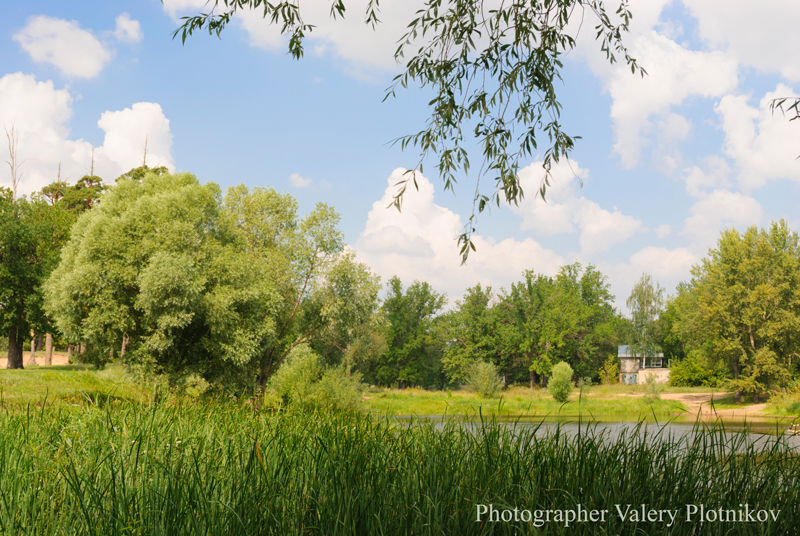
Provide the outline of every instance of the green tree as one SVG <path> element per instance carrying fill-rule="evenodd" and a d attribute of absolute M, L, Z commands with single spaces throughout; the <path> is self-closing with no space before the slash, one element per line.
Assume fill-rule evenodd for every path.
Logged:
<path fill-rule="evenodd" d="M 402 283 L 396 275 L 388 281 L 388 294 L 382 306 L 385 316 L 389 323 L 388 350 L 378 364 L 376 372 L 377 381 L 382 385 L 417 386 L 442 386 L 442 366 L 441 362 L 442 344 L 434 335 L 434 319 L 445 303 L 445 296 L 434 291 L 428 283 L 415 281 L 404 291 Z"/>
<path fill-rule="evenodd" d="M 413 146 L 420 149 L 419 163 L 409 168 L 422 170 L 422 163 L 429 155 L 438 157 L 437 166 L 447 189 L 453 189 L 457 174 L 469 172 L 470 162 L 465 144 L 465 132 L 472 132 L 483 153 L 482 170 L 496 183 L 489 197 L 476 190 L 475 205 L 480 213 L 491 202 L 517 203 L 524 195 L 517 175 L 521 164 L 544 149 L 544 167 L 539 192 L 543 197 L 550 180 L 552 164 L 570 155 L 576 138 L 564 132 L 559 119 L 562 107 L 557 96 L 557 87 L 561 80 L 562 56 L 574 48 L 586 14 L 594 21 L 597 40 L 608 61 L 614 63 L 620 55 L 635 73 L 645 74 L 622 43 L 632 15 L 623 1 L 612 16 L 602 0 L 536 0 L 497 5 L 489 9 L 479 0 L 426 0 L 400 40 L 394 58 L 406 66 L 387 91 L 387 97 L 394 96 L 397 88 L 416 84 L 431 89 L 435 97 L 429 102 L 430 116 L 425 127 L 417 133 L 396 139 L 402 147 Z M 280 27 L 283 34 L 290 36 L 288 48 L 295 60 L 303 56 L 303 39 L 315 29 L 304 21 L 301 4 L 291 1 L 269 2 L 261 0 L 214 0 L 212 8 L 196 16 L 186 17 L 173 36 L 181 36 L 183 42 L 196 31 L 206 30 L 218 37 L 236 13 L 248 9 L 258 9 L 265 19 Z M 471 240 L 477 214 L 473 213 L 458 241 L 464 261 L 474 245 Z M 374 27 L 379 24 L 379 1 L 367 2 L 365 21 Z M 345 17 L 345 0 L 331 0 L 331 17 Z M 414 172 L 410 170 L 408 178 L 396 194 L 395 204 L 400 209 L 402 196 L 409 181 L 415 183 Z"/>
<path fill-rule="evenodd" d="M 482 288 L 479 284 L 474 287 L 468 288 L 463 298 L 456 301 L 455 309 L 442 318 L 439 336 L 445 343 L 442 361 L 444 368 L 450 381 L 459 382 L 465 381 L 471 372 L 473 364 L 483 362 L 497 365 L 500 360 L 499 347 L 496 338 L 496 316 L 489 305 L 493 296 L 491 287 Z"/>
<path fill-rule="evenodd" d="M 219 187 L 212 183 L 202 185 L 190 174 L 160 176 L 146 175 L 141 183 L 128 179 L 120 180 L 114 188 L 104 194 L 103 203 L 83 213 L 73 227 L 70 240 L 62 252 L 61 262 L 45 284 L 46 310 L 68 340 L 89 342 L 95 363 L 102 364 L 120 350 L 124 338 L 129 346 L 123 361 L 144 371 L 169 374 L 173 381 L 194 373 L 211 382 L 232 381 L 241 383 L 247 365 L 260 356 L 265 341 L 276 329 L 272 313 L 280 299 L 276 287 L 261 264 L 253 262 L 242 233 L 237 230 L 232 219 L 222 210 Z"/>
<path fill-rule="evenodd" d="M 63 194 L 59 201 L 69 209 L 78 213 L 88 210 L 97 202 L 106 187 L 100 177 L 91 175 L 87 175 L 80 178 L 74 186 L 68 186 L 63 190 Z M 44 188 L 42 192 L 46 195 L 55 197 L 60 190 L 61 183 L 56 182 Z"/>
<path fill-rule="evenodd" d="M 22 357 L 23 341 L 28 338 L 27 334 L 33 329 L 40 333 L 46 330 L 47 320 L 43 311 L 41 284 L 52 270 L 58 259 L 60 248 L 68 235 L 71 220 L 61 206 L 50 206 L 41 196 L 35 196 L 29 201 L 23 197 L 13 202 L 13 192 L 7 189 L 0 189 L 0 303 L 0 325 L 9 338 L 9 355 L 7 368 L 23 368 Z"/>
<path fill-rule="evenodd" d="M 495 307 L 497 316 L 497 340 L 508 366 L 523 366 L 529 377 L 531 387 L 548 376 L 554 363 L 560 361 L 571 362 L 581 377 L 598 375 L 604 357 L 612 350 L 616 340 L 615 316 L 605 276 L 590 265 L 584 270 L 580 263 L 561 267 L 558 276 L 554 278 L 526 271 L 522 282 L 512 284 L 511 291 L 501 293 L 499 304 Z"/>
<path fill-rule="evenodd" d="M 630 318 L 633 329 L 633 340 L 629 342 L 632 351 L 641 356 L 651 357 L 662 351 L 657 342 L 656 323 L 663 308 L 664 297 L 663 299 L 664 290 L 658 283 L 653 281 L 652 276 L 644 272 L 639 280 L 634 284 L 631 294 L 625 303 L 630 311 Z"/>
<path fill-rule="evenodd" d="M 301 344 L 323 344 L 338 359 L 346 358 L 352 343 L 364 334 L 377 308 L 377 297 L 380 287 L 379 279 L 364 265 L 356 262 L 353 254 L 344 252 L 343 236 L 338 227 L 340 217 L 332 207 L 321 203 L 301 219 L 297 213 L 297 201 L 288 194 L 281 194 L 272 189 L 256 188 L 251 191 L 242 185 L 228 189 L 224 202 L 224 209 L 244 236 L 253 264 L 258 266 L 274 284 L 279 296 L 272 313 L 275 329 L 268 336 L 258 361 L 257 380 L 263 388 L 293 348 Z"/>
<path fill-rule="evenodd" d="M 692 269 L 693 280 L 678 295 L 678 318 L 674 328 L 690 350 L 700 351 L 713 363 L 722 360 L 727 364 L 734 379 L 733 386 L 742 392 L 754 393 L 774 385 L 783 385 L 797 365 L 797 358 L 800 354 L 800 246 L 797 233 L 790 230 L 786 221 L 772 222 L 770 229 L 748 228 L 743 234 L 733 228 L 723 231 L 716 248 L 709 251 L 709 255 Z"/>

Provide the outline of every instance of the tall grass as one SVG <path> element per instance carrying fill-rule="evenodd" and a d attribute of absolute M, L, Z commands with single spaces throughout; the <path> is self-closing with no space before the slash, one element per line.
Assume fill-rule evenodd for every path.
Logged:
<path fill-rule="evenodd" d="M 319 534 L 346 535 L 543 534 L 790 534 L 800 521 L 800 462 L 794 451 L 778 440 L 763 452 L 743 435 L 700 430 L 691 438 L 674 438 L 637 426 L 617 437 L 602 433 L 600 428 L 575 434 L 556 427 L 550 434 L 536 427 L 489 422 L 466 424 L 462 421 L 400 423 L 361 414 L 324 413 L 266 413 L 227 403 L 138 404 L 99 400 L 87 407 L 32 406 L 4 412 L 0 418 L 0 534 L 170 535 Z M 708 508 L 735 508 L 746 503 L 752 508 L 781 509 L 778 520 L 764 523 L 706 523 L 702 527 L 680 520 L 670 527 L 658 522 L 631 523 L 611 514 L 605 523 L 548 523 L 539 528 L 524 522 L 476 522 L 477 504 L 493 504 L 495 508 L 568 509 L 582 507 L 613 510 L 615 504 L 645 504 L 654 509 L 684 509 L 686 504 L 703 504 Z"/>

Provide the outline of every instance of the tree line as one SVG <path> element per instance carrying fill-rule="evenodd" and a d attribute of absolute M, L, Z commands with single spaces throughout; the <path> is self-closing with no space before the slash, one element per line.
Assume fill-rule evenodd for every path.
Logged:
<path fill-rule="evenodd" d="M 474 363 L 492 363 L 505 384 L 545 385 L 556 363 L 568 362 L 578 379 L 614 381 L 617 345 L 628 344 L 644 356 L 662 351 L 673 366 L 673 382 L 690 385 L 727 383 L 744 394 L 788 385 L 797 374 L 800 338 L 800 248 L 797 235 L 783 220 L 766 229 L 724 230 L 717 246 L 692 271 L 692 280 L 679 284 L 676 294 L 665 300 L 663 288 L 645 273 L 627 298 L 628 315 L 615 309 L 607 277 L 592 265 L 567 264 L 553 277 L 528 270 L 506 290 L 474 285 L 447 310 L 447 297 L 420 280 L 406 285 L 396 276 L 385 284 L 345 246 L 337 211 L 322 202 L 302 218 L 293 196 L 267 188 L 230 187 L 224 194 L 215 183 L 201 184 L 193 175 L 142 166 L 120 176 L 112 186 L 89 174 L 72 186 L 58 180 L 27 199 L 3 189 L 0 199 L 0 321 L 9 338 L 9 369 L 22 367 L 23 343 L 41 341 L 43 333 L 75 348 L 75 359 L 101 366 L 116 360 L 143 374 L 164 376 L 174 383 L 200 380 L 219 389 L 262 389 L 296 347 L 308 346 L 326 362 L 377 386 L 442 388 L 465 382 Z"/>

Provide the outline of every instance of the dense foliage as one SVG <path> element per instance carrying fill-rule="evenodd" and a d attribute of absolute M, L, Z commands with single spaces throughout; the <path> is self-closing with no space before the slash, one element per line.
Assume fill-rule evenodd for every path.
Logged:
<path fill-rule="evenodd" d="M 683 351 L 690 354 L 690 362 L 679 366 L 678 381 L 691 383 L 709 382 L 720 366 L 732 378 L 728 385 L 743 393 L 757 394 L 773 387 L 785 387 L 792 376 L 797 375 L 800 350 L 800 246 L 797 233 L 789 229 L 786 222 L 781 220 L 764 229 L 750 227 L 743 234 L 734 229 L 724 230 L 716 246 L 703 261 L 692 269 L 692 282 L 679 286 L 677 295 L 671 300 L 669 331 L 662 337 L 674 346 L 679 340 Z"/>
<path fill-rule="evenodd" d="M 791 534 L 800 521 L 800 457 L 784 443 L 753 443 L 747 435 L 697 431 L 686 436 L 671 436 L 652 427 L 634 425 L 616 435 L 583 425 L 580 433 L 534 425 L 482 422 L 474 426 L 461 421 L 397 423 L 386 419 L 326 411 L 270 414 L 246 406 L 215 403 L 130 404 L 107 400 L 105 407 L 43 407 L 35 411 L 10 411 L 0 421 L 0 533 L 57 535 L 156 534 L 332 534 L 355 535 L 380 534 L 606 534 L 697 535 L 698 523 L 685 520 L 686 504 L 704 505 L 707 510 L 738 509 L 747 504 L 750 510 L 771 509 L 781 512 L 763 523 L 705 523 L 703 535 Z M 535 528 L 531 521 L 491 522 L 477 519 L 477 505 L 491 505 L 498 509 L 545 510 L 586 508 L 610 510 L 605 523 L 551 521 Z M 622 520 L 613 507 L 646 504 L 648 509 L 680 510 L 675 523 Z"/>

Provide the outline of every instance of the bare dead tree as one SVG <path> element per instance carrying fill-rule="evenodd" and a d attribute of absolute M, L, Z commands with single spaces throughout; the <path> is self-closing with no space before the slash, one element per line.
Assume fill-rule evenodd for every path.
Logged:
<path fill-rule="evenodd" d="M 146 135 L 146 139 L 145 140 L 143 157 L 142 162 L 142 167 L 146 169 L 147 169 L 146 161 L 147 155 L 147 153 L 148 135 Z"/>
<path fill-rule="evenodd" d="M 16 201 L 18 184 L 20 183 L 24 173 L 20 173 L 19 168 L 28 160 L 19 161 L 18 158 L 19 134 L 15 127 L 15 119 L 12 123 L 10 132 L 4 123 L 4 128 L 8 141 L 9 158 L 11 159 L 5 162 L 9 165 L 11 172 L 11 179 L 12 185 L 13 201 Z"/>

